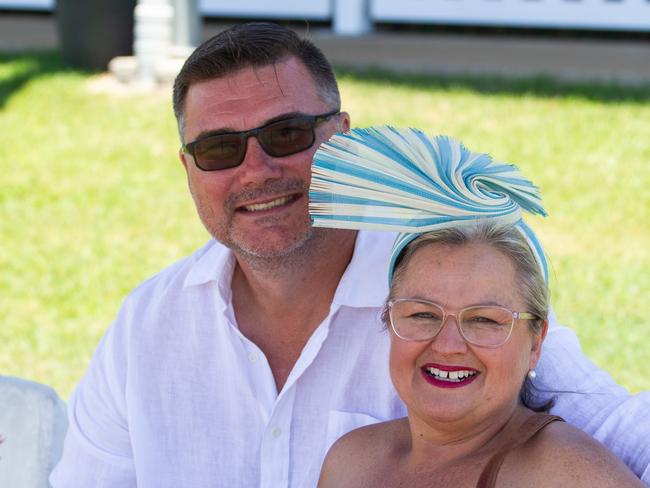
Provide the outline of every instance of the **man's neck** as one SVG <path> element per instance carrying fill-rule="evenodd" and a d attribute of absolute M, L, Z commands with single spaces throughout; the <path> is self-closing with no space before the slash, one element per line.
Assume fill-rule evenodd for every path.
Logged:
<path fill-rule="evenodd" d="M 287 256 L 267 260 L 251 259 L 237 255 L 237 265 L 232 279 L 233 304 L 240 331 L 263 351 L 272 369 L 278 391 L 280 391 L 307 341 L 317 327 L 326 317 L 339 282 L 353 255 L 356 231 L 327 230 L 318 238 L 312 239 L 301 249 Z"/>

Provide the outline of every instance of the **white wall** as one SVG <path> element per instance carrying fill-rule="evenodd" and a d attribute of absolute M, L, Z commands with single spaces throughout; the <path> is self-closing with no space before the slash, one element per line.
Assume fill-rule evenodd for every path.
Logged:
<path fill-rule="evenodd" d="M 268 19 L 320 20 L 332 20 L 337 33 L 355 34 L 371 28 L 373 22 L 466 25 L 518 27 L 567 28 L 577 29 L 650 31 L 650 0 L 199 0 L 199 10 L 204 15 L 220 17 Z M 56 0 L 0 0 L 0 8 L 14 8 L 44 10 L 52 10 Z"/>
<path fill-rule="evenodd" d="M 370 0 L 370 15 L 372 20 L 381 22 L 435 24 L 506 26 L 591 29 L 602 30 L 631 30 L 650 31 L 650 1 L 646 0 Z"/>

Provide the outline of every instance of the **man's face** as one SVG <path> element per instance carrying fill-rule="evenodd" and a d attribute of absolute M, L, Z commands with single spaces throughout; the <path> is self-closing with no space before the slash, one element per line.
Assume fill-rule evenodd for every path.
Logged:
<path fill-rule="evenodd" d="M 197 168 L 191 156 L 181 152 L 180 157 L 186 170 L 190 189 L 203 224 L 214 237 L 238 253 L 260 257 L 276 257 L 286 255 L 308 242 L 312 234 L 308 210 L 308 194 L 313 156 L 319 145 L 339 130 L 346 131 L 350 128 L 347 113 L 329 119 L 315 128 L 316 140 L 313 146 L 301 152 L 286 157 L 273 157 L 264 152 L 256 138 L 249 137 L 244 161 L 237 167 L 206 173 Z M 282 62 L 260 68 L 246 68 L 225 77 L 197 83 L 190 87 L 186 98 L 184 140 L 188 143 L 209 132 L 237 132 L 259 127 L 270 121 L 294 115 L 314 115 L 326 113 L 334 109 L 319 97 L 316 85 L 304 65 L 295 58 L 290 58 Z"/>

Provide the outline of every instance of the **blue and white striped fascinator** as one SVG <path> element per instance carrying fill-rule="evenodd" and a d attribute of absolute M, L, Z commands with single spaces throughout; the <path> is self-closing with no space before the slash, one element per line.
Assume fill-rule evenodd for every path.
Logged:
<path fill-rule="evenodd" d="M 315 227 L 396 231 L 400 233 L 393 247 L 389 269 L 389 282 L 397 258 L 406 245 L 422 233 L 484 219 L 515 225 L 529 243 L 548 283 L 548 269 L 542 246 L 533 232 L 522 219 L 522 209 L 530 213 L 546 216 L 538 188 L 530 181 L 524 178 L 515 166 L 496 162 L 487 154 L 473 152 L 464 147 L 460 142 L 445 136 L 431 137 L 416 129 L 397 129 L 387 126 L 378 126 L 336 135 L 316 151 L 312 171 L 309 210 Z"/>

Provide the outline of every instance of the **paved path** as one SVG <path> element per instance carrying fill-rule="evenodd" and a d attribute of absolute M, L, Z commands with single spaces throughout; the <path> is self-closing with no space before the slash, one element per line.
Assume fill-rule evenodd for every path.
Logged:
<path fill-rule="evenodd" d="M 650 84 L 650 40 L 643 41 L 591 40 L 439 34 L 389 33 L 377 33 L 359 37 L 339 37 L 322 28 L 314 28 L 308 34 L 336 65 L 363 69 L 377 67 L 399 72 L 420 73 L 521 76 L 544 75 L 563 80 L 578 81 L 614 81 L 633 84 Z M 55 22 L 51 16 L 0 12 L 0 51 L 55 48 L 57 43 Z M 203 33 L 206 38 L 222 29 L 223 25 L 208 20 Z"/>

